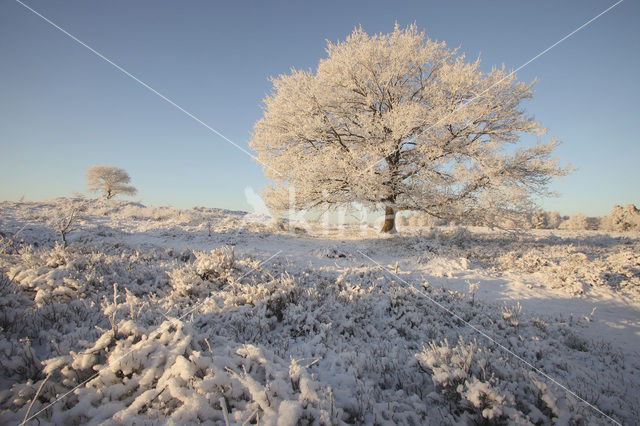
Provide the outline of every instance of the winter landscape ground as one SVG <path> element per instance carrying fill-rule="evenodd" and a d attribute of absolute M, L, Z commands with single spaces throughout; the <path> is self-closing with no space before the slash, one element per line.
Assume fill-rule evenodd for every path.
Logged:
<path fill-rule="evenodd" d="M 247 213 L 204 208 L 181 210 L 116 201 L 58 199 L 47 202 L 0 203 L 1 256 L 0 339 L 0 424 L 182 424 L 194 422 L 228 424 L 637 424 L 640 413 L 640 236 L 592 231 L 512 231 L 455 227 L 401 229 L 398 235 L 380 236 L 371 225 L 331 228 L 329 233 L 287 229 Z M 73 206 L 82 206 L 63 247 L 55 223 Z"/>

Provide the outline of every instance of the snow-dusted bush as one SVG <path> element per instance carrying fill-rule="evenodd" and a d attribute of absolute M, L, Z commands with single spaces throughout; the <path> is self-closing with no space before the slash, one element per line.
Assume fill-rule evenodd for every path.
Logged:
<path fill-rule="evenodd" d="M 547 224 L 550 229 L 555 229 L 559 228 L 564 219 L 563 218 L 559 212 L 550 212 L 552 213 L 548 213 L 547 220 Z"/>
<path fill-rule="evenodd" d="M 77 203 L 72 200 L 62 200 L 55 206 L 48 221 L 48 225 L 52 227 L 56 233 L 60 235 L 63 247 L 67 247 L 67 234 L 78 229 L 81 218 L 80 215 L 85 209 L 84 202 Z"/>
<path fill-rule="evenodd" d="M 430 342 L 428 347 L 424 347 L 421 353 L 417 353 L 416 357 L 422 366 L 429 372 L 437 390 L 441 393 L 444 398 L 459 399 L 458 392 L 458 388 L 468 379 L 473 360 L 477 350 L 477 342 L 466 344 L 461 337 L 459 344 L 452 349 L 446 339 L 439 345 L 434 342 Z"/>
<path fill-rule="evenodd" d="M 241 276 L 245 272 L 250 272 L 257 264 L 257 262 L 244 258 L 236 259 L 233 249 L 229 247 L 224 247 L 213 250 L 209 253 L 194 251 L 195 261 L 182 267 L 169 272 L 168 273 L 172 283 L 173 291 L 176 296 L 193 296 L 200 297 L 205 296 L 215 290 L 219 290 Z"/>
<path fill-rule="evenodd" d="M 157 266 L 163 271 L 162 261 L 173 263 L 164 253 L 143 254 L 139 252 L 106 245 L 101 247 L 103 251 L 75 247 L 64 249 L 56 243 L 53 248 L 27 249 L 20 256 L 20 262 L 9 266 L 8 272 L 19 287 L 34 294 L 33 300 L 40 306 L 54 302 L 68 302 L 75 299 L 94 297 L 102 291 L 109 291 L 114 283 L 125 281 L 127 288 L 137 291 L 141 285 L 158 285 L 162 276 L 155 275 Z M 159 265 L 149 266 L 150 259 L 160 261 Z"/>
<path fill-rule="evenodd" d="M 288 424 L 315 420 L 325 424 L 331 424 L 330 403 L 326 385 L 317 382 L 297 360 L 283 361 L 269 352 L 251 345 L 234 345 L 211 344 L 194 328 L 179 321 L 167 321 L 147 337 L 145 330 L 135 326 L 131 320 L 118 324 L 119 332 L 116 338 L 108 331 L 83 353 L 72 353 L 68 356 L 52 359 L 46 362 L 45 372 L 52 375 L 54 381 L 40 394 L 40 400 L 55 399 L 55 392 L 75 386 L 82 380 L 90 380 L 63 403 L 55 406 L 48 417 L 49 421 L 62 424 L 91 422 L 96 423 L 107 420 L 128 424 L 167 421 L 178 424 L 224 421 L 225 412 L 229 413 L 230 420 L 237 424 L 249 421 L 255 416 L 263 424 L 281 424 L 278 419 L 286 420 Z M 40 401 L 34 409 L 45 404 Z"/>
<path fill-rule="evenodd" d="M 531 220 L 531 224 L 532 228 L 537 229 L 544 229 L 548 227 L 548 218 L 547 213 L 543 211 L 539 211 L 532 216 Z"/>
<path fill-rule="evenodd" d="M 581 294 L 590 286 L 608 286 L 612 288 L 637 293 L 640 289 L 640 255 L 627 247 L 596 258 L 592 258 L 572 245 L 557 245 L 544 249 L 534 248 L 521 251 L 509 251 L 497 258 L 497 265 L 502 270 L 519 270 L 531 273 L 540 272 L 547 274 L 552 280 L 550 283 L 551 287 L 563 287 L 577 294 Z"/>
<path fill-rule="evenodd" d="M 0 232 L 0 255 L 6 255 L 19 254 L 21 250 L 25 245 L 19 234 L 22 231 L 20 230 L 14 234 L 8 233 Z"/>
<path fill-rule="evenodd" d="M 456 346 L 451 346 L 446 339 L 438 344 L 432 342 L 415 355 L 420 365 L 430 375 L 439 394 L 432 396 L 443 405 L 455 401 L 454 413 L 468 423 L 481 424 L 488 422 L 492 424 L 536 424 L 545 423 L 552 418 L 563 423 L 580 423 L 589 415 L 588 408 L 575 406 L 571 396 L 560 389 L 554 391 L 531 369 L 522 367 L 518 362 L 494 347 L 482 345 L 477 340 L 467 344 L 461 337 Z"/>
<path fill-rule="evenodd" d="M 587 218 L 584 214 L 578 213 L 571 216 L 566 220 L 561 223 L 559 227 L 560 229 L 573 230 L 585 230 L 589 229 Z"/>
<path fill-rule="evenodd" d="M 514 396 L 505 384 L 495 375 L 498 371 L 503 377 L 505 365 L 510 366 L 502 360 L 499 367 L 493 365 L 493 355 L 501 356 L 484 347 L 479 347 L 477 341 L 466 343 L 461 337 L 459 343 L 451 348 L 446 338 L 440 345 L 432 342 L 415 356 L 419 363 L 430 375 L 439 393 L 436 397 L 442 403 L 455 401 L 460 414 L 467 412 L 472 415 L 466 418 L 480 424 L 483 420 L 495 423 L 523 423 L 528 416 L 529 412 L 523 413 L 518 410 Z M 537 402 L 534 398 L 530 405 L 534 408 Z M 523 400 L 518 400 L 519 405 L 525 405 Z"/>
<path fill-rule="evenodd" d="M 624 207 L 616 205 L 607 217 L 602 218 L 600 225 L 601 229 L 609 231 L 635 231 L 640 230 L 640 210 L 633 205 L 630 204 Z"/>

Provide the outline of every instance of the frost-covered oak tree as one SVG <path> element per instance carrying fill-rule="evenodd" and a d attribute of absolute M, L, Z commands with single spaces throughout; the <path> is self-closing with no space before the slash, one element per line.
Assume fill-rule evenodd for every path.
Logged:
<path fill-rule="evenodd" d="M 134 195 L 138 192 L 135 187 L 128 185 L 130 181 L 130 177 L 126 171 L 116 167 L 99 165 L 90 167 L 86 173 L 87 186 L 90 192 L 100 192 L 106 199 L 110 199 L 119 194 Z"/>
<path fill-rule="evenodd" d="M 264 115 L 255 125 L 250 147 L 255 150 L 267 177 L 276 182 L 264 192 L 268 207 L 279 210 L 342 206 L 357 202 L 368 207 L 385 208 L 386 217 L 382 232 L 395 232 L 395 213 L 400 210 L 414 210 L 445 218 L 519 211 L 533 207 L 533 195 L 544 195 L 550 178 L 568 173 L 551 158 L 556 140 L 517 149 L 512 147 L 522 134 L 542 135 L 546 131 L 522 110 L 521 102 L 532 97 L 532 84 L 517 82 L 515 75 L 497 67 L 487 73 L 480 71 L 479 60 L 467 63 L 464 56 L 444 43 L 428 39 L 415 25 L 402 29 L 397 26 L 391 34 L 370 36 L 358 27 L 344 42 L 328 43 L 326 58 L 320 61 L 316 72 L 294 70 L 289 74 L 272 78 L 273 91 L 264 101 Z"/>

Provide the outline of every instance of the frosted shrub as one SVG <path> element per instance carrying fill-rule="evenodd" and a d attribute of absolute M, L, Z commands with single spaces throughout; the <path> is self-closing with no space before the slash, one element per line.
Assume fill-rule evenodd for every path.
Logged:
<path fill-rule="evenodd" d="M 53 229 L 57 233 L 60 235 L 63 247 L 67 247 L 67 235 L 71 232 L 79 229 L 79 223 L 81 219 L 81 213 L 87 210 L 83 202 L 77 203 L 67 199 L 64 199 L 56 204 L 47 222 Z"/>
<path fill-rule="evenodd" d="M 100 290 L 111 289 L 114 282 L 123 282 L 132 290 L 143 284 L 155 284 L 159 277 L 148 264 L 149 259 L 145 259 L 137 253 L 132 251 L 110 246 L 104 246 L 99 249 L 93 248 L 72 247 L 65 249 L 57 244 L 52 248 L 44 248 L 39 250 L 29 249 L 24 251 L 21 256 L 21 262 L 10 266 L 9 273 L 20 288 L 34 293 L 34 300 L 39 305 L 54 302 L 65 303 L 75 299 L 96 297 L 99 301 L 102 297 L 96 293 Z M 132 262 L 128 267 L 122 264 Z M 114 250 L 114 254 L 107 253 Z M 159 266 L 160 271 L 164 268 Z"/>
<path fill-rule="evenodd" d="M 582 294 L 591 286 L 608 286 L 615 289 L 637 293 L 640 289 L 640 256 L 635 245 L 631 249 L 627 246 L 615 247 L 607 252 L 597 251 L 588 254 L 578 250 L 572 245 L 556 245 L 543 250 L 538 248 L 528 249 L 524 248 L 507 252 L 497 257 L 497 264 L 500 270 L 517 270 L 532 273 L 541 273 L 545 275 L 549 286 L 553 288 L 563 288 L 573 294 Z"/>
<path fill-rule="evenodd" d="M 331 394 L 327 385 L 319 382 L 307 372 L 308 364 L 294 359 L 287 362 L 253 345 L 240 345 L 222 341 L 211 345 L 196 329 L 178 320 L 164 321 L 157 330 L 150 332 L 128 320 L 119 322 L 117 337 L 107 331 L 84 351 L 46 360 L 44 372 L 53 378 L 36 402 L 34 410 L 38 410 L 56 398 L 58 394 L 88 379 L 86 384 L 67 397 L 64 404 L 57 404 L 40 417 L 53 423 L 62 424 L 110 421 L 130 424 L 168 421 L 175 424 L 223 422 L 226 414 L 234 424 L 241 424 L 259 416 L 261 424 L 279 424 L 285 419 L 291 424 L 317 422 L 330 425 L 341 411 L 336 410 L 331 414 Z M 35 386 L 31 386 L 22 402 L 24 411 Z"/>
<path fill-rule="evenodd" d="M 459 344 L 452 348 L 446 338 L 441 344 L 430 342 L 428 347 L 423 347 L 423 351 L 415 356 L 422 367 L 431 373 L 431 377 L 437 389 L 441 390 L 447 397 L 453 397 L 459 400 L 458 390 L 460 385 L 464 383 L 469 377 L 474 355 L 477 348 L 476 342 L 467 344 L 460 338 Z"/>
<path fill-rule="evenodd" d="M 640 253 L 633 249 L 623 249 L 617 253 L 613 253 L 607 257 L 604 263 L 604 267 L 598 269 L 598 276 L 599 280 L 615 288 L 628 289 L 634 291 L 640 290 Z"/>
<path fill-rule="evenodd" d="M 74 278 L 72 271 L 74 264 L 69 261 L 72 255 L 66 252 L 62 246 L 57 243 L 52 249 L 45 249 L 37 251 L 27 249 L 21 256 L 24 262 L 10 268 L 9 272 L 23 289 L 31 291 L 35 293 L 33 300 L 40 306 L 52 302 L 67 302 L 75 298 L 84 291 L 84 285 Z"/>
<path fill-rule="evenodd" d="M 37 356 L 29 338 L 27 337 L 20 339 L 0 339 L 0 369 L 6 377 L 17 378 L 22 380 L 31 379 L 31 380 L 40 378 L 42 369 L 40 364 L 40 360 Z"/>
<path fill-rule="evenodd" d="M 548 227 L 551 229 L 557 229 L 560 225 L 562 223 L 563 219 L 560 213 L 558 212 L 552 212 L 548 214 Z"/>
<path fill-rule="evenodd" d="M 173 290 L 173 294 L 177 296 L 197 296 L 208 291 L 208 287 L 204 280 L 197 274 L 192 266 L 185 266 L 166 273 L 169 275 Z"/>
<path fill-rule="evenodd" d="M 471 306 L 473 306 L 475 302 L 475 299 L 479 289 L 479 282 L 471 283 L 471 282 L 467 280 L 467 283 L 469 287 L 468 291 L 468 295 L 470 300 Z"/>
<path fill-rule="evenodd" d="M 21 229 L 18 232 L 11 234 L 0 232 L 0 255 L 6 255 L 19 254 L 22 250 L 24 246 L 24 241 L 20 237 Z"/>
<path fill-rule="evenodd" d="M 519 302 L 515 306 L 510 306 L 504 305 L 502 312 L 502 317 L 506 324 L 517 328 L 520 324 L 520 319 L 522 312 L 522 308 Z"/>
<path fill-rule="evenodd" d="M 544 229 L 548 227 L 549 223 L 548 224 L 549 219 L 547 213 L 543 211 L 538 211 L 532 216 L 531 221 L 531 226 L 536 229 Z"/>
<path fill-rule="evenodd" d="M 271 229 L 275 232 L 277 232 L 286 231 L 286 227 L 284 221 L 279 217 L 275 216 L 268 222 L 269 224 Z"/>
<path fill-rule="evenodd" d="M 54 246 L 51 250 L 43 252 L 45 259 L 45 265 L 50 268 L 55 269 L 59 267 L 63 266 L 67 264 L 67 259 L 68 255 L 65 251 L 63 246 L 62 246 L 56 242 Z"/>
<path fill-rule="evenodd" d="M 640 230 L 640 211 L 635 206 L 630 204 L 624 207 L 617 205 L 614 208 L 609 214 L 601 220 L 601 229 L 609 231 L 617 231 L 621 232 L 626 231 L 635 231 Z"/>
<path fill-rule="evenodd" d="M 223 248 L 212 250 L 209 255 L 197 252 L 195 254 L 196 258 L 195 267 L 197 273 L 203 280 L 215 280 L 221 278 L 227 278 L 234 268 L 235 260 L 233 249 L 229 247 L 221 247 Z"/>
<path fill-rule="evenodd" d="M 33 304 L 8 277 L 4 273 L 0 273 L 0 331 L 7 333 L 16 329 L 22 329 L 25 325 L 23 321 L 24 314 L 24 310 Z"/>
<path fill-rule="evenodd" d="M 498 263 L 503 270 L 508 270 L 512 269 L 523 270 L 529 272 L 535 272 L 550 264 L 541 251 L 536 249 L 533 249 L 521 254 L 514 251 L 508 252 L 498 259 Z"/>
<path fill-rule="evenodd" d="M 511 399 L 510 404 L 513 405 L 513 398 L 508 398 L 500 394 L 490 383 L 481 381 L 474 377 L 465 383 L 464 390 L 461 394 L 461 397 L 477 410 L 480 411 L 483 418 L 496 421 L 513 409 L 509 410 L 507 404 L 507 399 Z"/>
<path fill-rule="evenodd" d="M 198 420 L 222 421 L 222 412 L 213 408 L 219 405 L 217 398 L 224 389 L 224 381 L 218 381 L 220 387 L 214 384 L 212 371 L 208 370 L 211 358 L 203 358 L 202 347 L 193 341 L 191 328 L 186 330 L 183 323 L 167 321 L 157 331 L 147 337 L 145 329 L 139 327 L 131 320 L 118 322 L 116 338 L 111 331 L 105 332 L 90 348 L 80 353 L 71 352 L 70 356 L 50 359 L 46 364 L 45 372 L 52 374 L 57 383 L 69 388 L 97 374 L 95 378 L 90 379 L 87 384 L 67 400 L 65 404 L 56 406 L 50 421 L 61 423 L 112 420 L 119 422 L 143 422 L 167 417 L 175 422 L 192 422 Z"/>
<path fill-rule="evenodd" d="M 469 241 L 473 239 L 473 235 L 466 227 L 462 226 L 456 226 L 449 236 L 450 242 L 455 245 L 460 247 L 464 247 Z"/>
<path fill-rule="evenodd" d="M 468 423 L 477 424 L 489 421 L 493 424 L 508 424 L 547 423 L 557 416 L 568 422 L 581 420 L 581 415 L 569 407 L 563 394 L 557 394 L 539 382 L 529 369 L 504 358 L 502 354 L 475 342 L 467 343 L 461 338 L 456 346 L 451 347 L 446 339 L 440 344 L 431 343 L 415 356 L 421 368 L 430 374 L 438 394 L 432 396 L 443 405 L 455 402 L 454 414 L 462 419 L 466 417 Z"/>
<path fill-rule="evenodd" d="M 582 283 L 586 284 L 594 284 L 594 280 L 598 280 L 592 274 L 593 270 L 589 268 L 588 259 L 584 253 L 570 253 L 560 259 L 558 263 L 552 265 L 550 269 L 556 279 L 556 284 L 551 287 L 566 287 L 571 288 L 574 294 L 580 294 L 584 292 L 584 288 L 582 287 Z"/>
<path fill-rule="evenodd" d="M 204 296 L 215 290 L 219 290 L 223 287 L 242 275 L 242 271 L 248 271 L 255 267 L 257 262 L 246 259 L 236 259 L 233 249 L 228 247 L 221 248 L 212 250 L 210 253 L 198 252 L 194 252 L 195 257 L 195 261 L 182 267 L 167 273 L 171 279 L 174 294 L 177 296 L 194 296 L 199 297 Z"/>
<path fill-rule="evenodd" d="M 584 214 L 579 213 L 569 217 L 569 218 L 560 224 L 559 228 L 569 230 L 584 230 L 589 229 L 587 218 Z"/>

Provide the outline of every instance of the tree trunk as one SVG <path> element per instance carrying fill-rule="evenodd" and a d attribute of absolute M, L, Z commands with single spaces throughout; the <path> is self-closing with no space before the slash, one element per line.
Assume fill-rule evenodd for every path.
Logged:
<path fill-rule="evenodd" d="M 396 233 L 395 222 L 396 211 L 394 207 L 390 206 L 385 206 L 385 220 L 382 228 L 380 232 L 383 233 Z"/>

